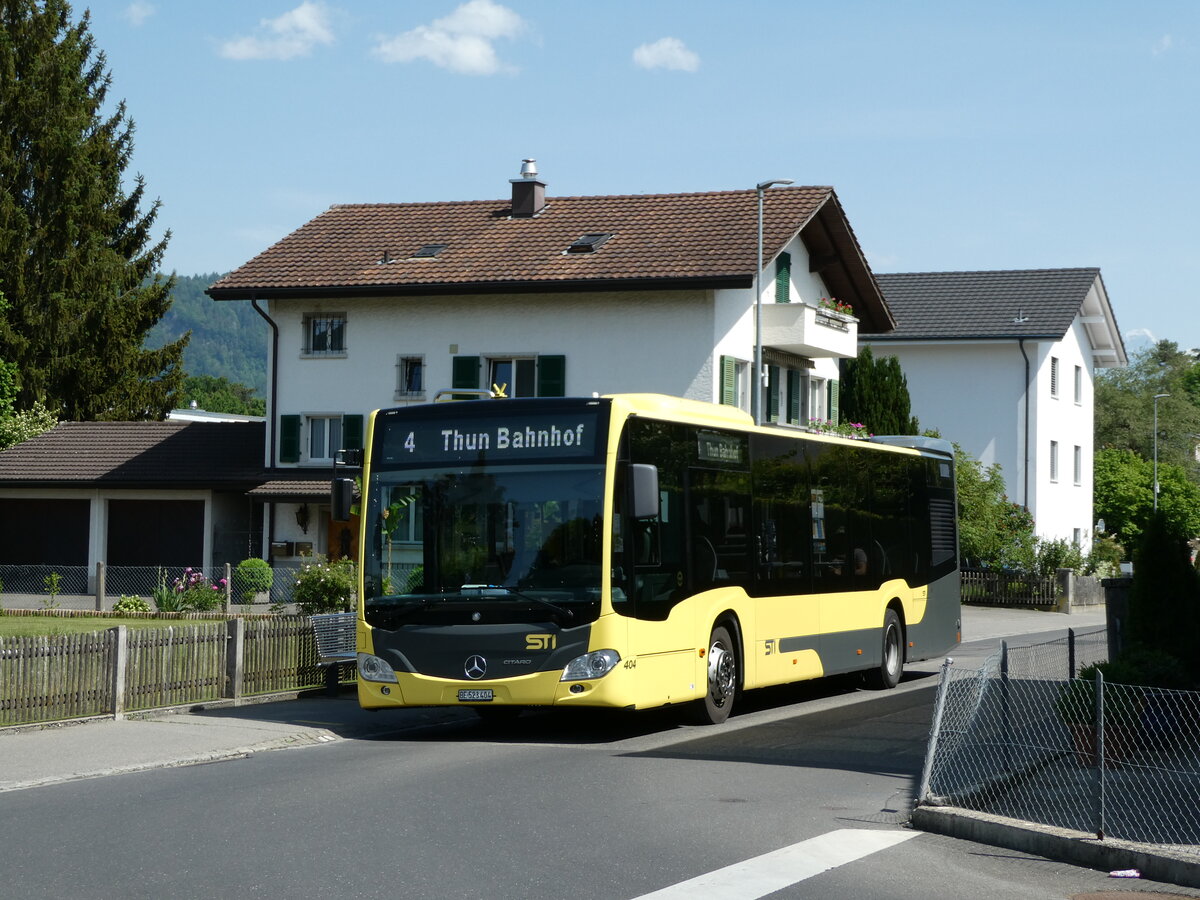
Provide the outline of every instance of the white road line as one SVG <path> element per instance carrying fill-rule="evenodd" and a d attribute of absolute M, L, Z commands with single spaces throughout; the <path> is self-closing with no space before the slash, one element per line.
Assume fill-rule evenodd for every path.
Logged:
<path fill-rule="evenodd" d="M 839 866 L 849 863 L 917 836 L 920 832 L 844 829 L 831 832 L 697 877 L 639 897 L 633 900 L 693 900 L 698 896 L 710 900 L 754 900 Z"/>

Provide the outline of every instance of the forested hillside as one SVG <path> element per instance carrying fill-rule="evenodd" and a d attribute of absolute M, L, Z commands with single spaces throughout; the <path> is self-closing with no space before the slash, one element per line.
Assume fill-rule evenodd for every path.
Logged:
<path fill-rule="evenodd" d="M 253 310 L 248 301 L 215 302 L 203 291 L 222 276 L 217 273 L 190 276 L 177 276 L 170 309 L 148 335 L 145 345 L 149 348 L 159 347 L 191 330 L 192 337 L 183 355 L 184 368 L 188 376 L 215 376 L 251 387 L 261 396 L 265 397 L 268 329 L 265 321 Z"/>

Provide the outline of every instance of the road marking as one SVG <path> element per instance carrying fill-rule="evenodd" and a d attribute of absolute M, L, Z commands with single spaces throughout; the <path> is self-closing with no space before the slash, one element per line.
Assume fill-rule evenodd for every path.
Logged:
<path fill-rule="evenodd" d="M 697 895 L 709 900 L 754 900 L 806 879 L 896 845 L 917 836 L 920 832 L 841 829 L 726 867 L 639 897 L 634 900 L 693 900 Z"/>

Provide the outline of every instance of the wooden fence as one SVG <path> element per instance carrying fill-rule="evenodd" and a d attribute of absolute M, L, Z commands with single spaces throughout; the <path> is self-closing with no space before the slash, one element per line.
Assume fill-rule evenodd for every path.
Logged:
<path fill-rule="evenodd" d="M 964 603 L 1013 607 L 1029 607 L 1056 608 L 1060 602 L 1057 578 L 1052 576 L 1044 577 L 1023 573 L 1001 572 L 963 568 L 961 572 L 961 598 Z"/>
<path fill-rule="evenodd" d="M 104 715 L 120 716 L 130 711 L 318 687 L 326 683 L 326 675 L 319 663 L 312 628 L 306 617 L 281 617 L 257 620 L 233 619 L 226 621 L 131 630 L 123 626 L 89 634 L 0 638 L 0 726 Z"/>

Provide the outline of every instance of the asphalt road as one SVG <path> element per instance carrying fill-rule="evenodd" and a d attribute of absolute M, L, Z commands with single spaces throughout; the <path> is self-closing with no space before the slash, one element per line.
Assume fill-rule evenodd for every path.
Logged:
<path fill-rule="evenodd" d="M 866 692 L 849 681 L 757 692 L 724 727 L 686 727 L 672 711 L 595 716 L 529 715 L 503 727 L 484 724 L 465 711 L 363 713 L 349 696 L 210 712 L 210 716 L 257 717 L 325 727 L 345 740 L 206 765 L 105 777 L 0 794 L 0 896 L 27 898 L 293 897 L 637 898 L 663 890 L 661 897 L 963 898 L 1059 898 L 1129 886 L 1193 897 L 1200 892 L 1142 882 L 1115 882 L 1099 873 L 903 828 L 921 769 L 935 678 L 924 673 L 888 693 Z"/>

